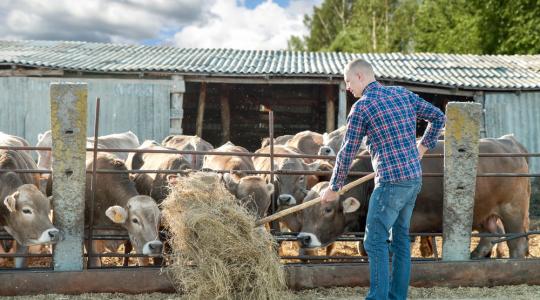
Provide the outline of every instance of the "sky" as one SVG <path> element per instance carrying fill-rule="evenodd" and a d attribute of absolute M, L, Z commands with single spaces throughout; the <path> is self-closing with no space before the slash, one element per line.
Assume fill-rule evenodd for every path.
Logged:
<path fill-rule="evenodd" d="M 323 0 L 83 0 L 0 0 L 0 40 L 56 40 L 175 46 L 179 47 L 253 49 L 286 49 L 288 39 L 293 35 L 307 35 L 307 29 L 303 23 L 305 13 L 311 15 L 315 5 L 320 5 Z"/>

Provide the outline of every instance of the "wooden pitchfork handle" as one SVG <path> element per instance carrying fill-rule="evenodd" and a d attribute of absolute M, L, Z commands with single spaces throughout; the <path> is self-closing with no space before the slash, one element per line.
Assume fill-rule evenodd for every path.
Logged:
<path fill-rule="evenodd" d="M 293 213 L 307 208 L 317 204 L 321 202 L 321 196 L 303 203 L 283 210 L 258 220 L 255 222 L 256 226 L 259 226 L 272 221 L 276 220 L 285 216 Z M 341 188 L 337 193 L 340 195 L 344 194 L 354 187 L 372 179 L 375 177 L 375 173 L 372 173 L 349 183 Z"/>

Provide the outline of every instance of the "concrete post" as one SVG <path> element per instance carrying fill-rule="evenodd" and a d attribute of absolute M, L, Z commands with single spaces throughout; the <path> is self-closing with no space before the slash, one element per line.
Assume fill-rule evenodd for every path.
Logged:
<path fill-rule="evenodd" d="M 52 165 L 53 187 L 53 195 L 54 223 L 64 234 L 64 240 L 55 245 L 53 258 L 54 262 L 54 269 L 60 271 L 79 271 L 83 269 L 84 214 L 85 200 L 85 158 L 87 115 L 87 99 L 88 89 L 86 83 L 51 83 L 50 88 L 51 112 L 52 146 L 53 161 Z"/>
<path fill-rule="evenodd" d="M 183 132 L 182 128 L 183 110 L 183 96 L 185 92 L 185 84 L 183 76 L 174 75 L 172 78 L 173 85 L 172 86 L 170 102 L 170 134 L 182 134 Z"/>
<path fill-rule="evenodd" d="M 470 247 L 476 180 L 480 131 L 481 105 L 477 103 L 465 103 L 449 102 L 446 108 L 447 123 L 445 132 L 444 185 L 443 228 L 443 260 L 452 261 L 468 260 L 470 256 Z"/>
<path fill-rule="evenodd" d="M 338 114 L 338 125 L 337 123 L 338 128 L 341 126 L 345 125 L 347 121 L 347 94 L 346 87 L 344 82 L 341 82 L 339 86 L 339 93 Z"/>

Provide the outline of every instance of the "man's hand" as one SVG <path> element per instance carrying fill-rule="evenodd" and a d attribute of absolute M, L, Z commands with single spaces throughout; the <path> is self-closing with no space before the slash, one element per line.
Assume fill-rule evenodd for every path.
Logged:
<path fill-rule="evenodd" d="M 423 145 L 419 142 L 418 141 L 417 146 L 419 154 L 419 158 L 422 159 L 423 156 L 428 149 L 428 148 Z"/>
<path fill-rule="evenodd" d="M 339 198 L 339 194 L 338 193 L 333 191 L 328 187 L 322 194 L 321 199 L 321 203 L 330 203 L 337 200 Z"/>

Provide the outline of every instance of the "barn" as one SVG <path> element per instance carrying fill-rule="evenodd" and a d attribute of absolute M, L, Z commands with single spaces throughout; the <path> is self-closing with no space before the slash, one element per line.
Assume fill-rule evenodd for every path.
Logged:
<path fill-rule="evenodd" d="M 448 101 L 472 101 L 483 104 L 482 136 L 495 137 L 512 132 L 532 152 L 540 152 L 540 123 L 536 120 L 540 112 L 540 55 L 503 56 L 459 55 L 424 53 L 412 54 L 390 53 L 362 54 L 327 52 L 300 52 L 281 50 L 188 49 L 165 46 L 151 46 L 59 41 L 0 41 L 0 126 L 1 131 L 20 136 L 35 144 L 39 133 L 50 128 L 49 83 L 58 81 L 87 82 L 89 90 L 89 116 L 88 135 L 92 134 L 94 114 L 95 98 L 101 97 L 100 134 L 106 134 L 131 130 L 141 138 L 160 140 L 170 134 L 197 134 L 217 146 L 228 140 L 252 150 L 259 148 L 261 138 L 268 135 L 268 109 L 274 110 L 276 135 L 291 134 L 307 129 L 320 132 L 330 131 L 346 122 L 347 111 L 355 100 L 346 92 L 341 72 L 344 65 L 353 58 L 362 57 L 372 63 L 379 80 L 385 84 L 405 86 L 442 109 Z M 540 160 L 531 158 L 531 172 L 540 174 Z"/>

